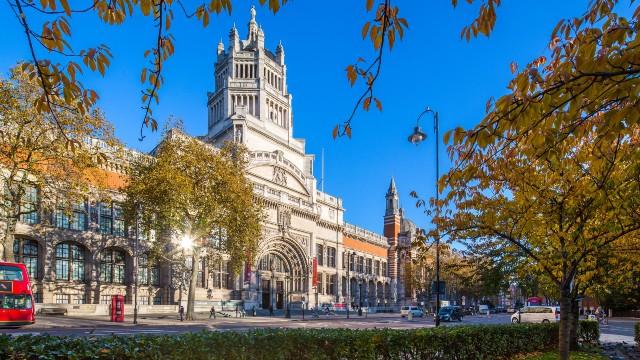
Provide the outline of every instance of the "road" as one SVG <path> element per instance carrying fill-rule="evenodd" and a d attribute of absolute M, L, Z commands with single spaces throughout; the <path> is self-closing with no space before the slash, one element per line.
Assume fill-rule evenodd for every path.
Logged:
<path fill-rule="evenodd" d="M 29 326 L 19 329 L 0 329 L 0 333 L 8 333 L 14 335 L 24 335 L 28 334 L 37 335 L 46 334 L 62 336 L 108 336 L 115 335 L 164 334 L 168 335 L 206 330 L 211 331 L 243 331 L 259 328 L 350 328 L 354 329 L 377 328 L 409 329 L 413 328 L 434 327 L 432 318 L 417 318 L 410 321 L 402 318 L 397 314 L 373 314 L 366 317 L 352 316 L 348 320 L 344 315 L 322 316 L 314 319 L 306 316 L 304 321 L 299 315 L 291 319 L 280 317 L 217 318 L 209 320 L 207 314 L 199 314 L 199 320 L 179 322 L 174 314 L 161 317 L 141 317 L 138 325 L 133 325 L 131 319 L 127 318 L 125 323 L 109 323 L 106 318 L 80 318 L 68 316 L 58 316 L 40 317 L 35 325 Z M 633 325 L 639 319 L 612 319 L 607 326 L 601 326 L 602 340 L 613 342 L 633 342 Z M 510 316 L 506 314 L 493 314 L 489 316 L 466 316 L 462 322 L 441 323 L 445 326 L 451 326 L 481 324 L 510 324 Z"/>

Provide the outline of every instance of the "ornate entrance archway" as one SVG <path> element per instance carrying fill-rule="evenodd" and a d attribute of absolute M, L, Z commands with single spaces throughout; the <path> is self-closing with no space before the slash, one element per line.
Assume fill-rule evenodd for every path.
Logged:
<path fill-rule="evenodd" d="M 258 300 L 262 309 L 284 309 L 290 301 L 303 301 L 307 290 L 309 275 L 309 267 L 306 255 L 301 247 L 292 239 L 284 237 L 277 237 L 263 242 L 259 249 L 258 261 L 254 265 L 257 271 Z"/>

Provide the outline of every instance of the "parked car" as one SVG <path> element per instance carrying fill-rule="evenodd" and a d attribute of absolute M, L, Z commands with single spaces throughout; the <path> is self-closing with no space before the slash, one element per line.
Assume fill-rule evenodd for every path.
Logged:
<path fill-rule="evenodd" d="M 516 323 L 549 323 L 559 321 L 560 310 L 559 307 L 551 306 L 525 306 L 511 316 L 511 322 L 515 324 Z"/>
<path fill-rule="evenodd" d="M 440 309 L 439 316 L 441 321 L 447 321 L 447 322 L 456 320 L 461 321 L 462 321 L 463 316 L 464 316 L 461 308 L 457 307 L 448 306 Z"/>
<path fill-rule="evenodd" d="M 409 313 L 411 313 L 413 317 L 424 317 L 424 312 L 421 307 L 415 306 L 402 306 L 400 312 L 402 318 L 407 317 Z"/>
<path fill-rule="evenodd" d="M 468 315 L 470 316 L 475 314 L 474 308 L 470 307 L 466 307 L 462 309 L 463 315 Z"/>

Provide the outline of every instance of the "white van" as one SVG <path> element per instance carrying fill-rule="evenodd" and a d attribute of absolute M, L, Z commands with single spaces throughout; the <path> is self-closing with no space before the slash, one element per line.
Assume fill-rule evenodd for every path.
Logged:
<path fill-rule="evenodd" d="M 414 317 L 424 317 L 424 313 L 422 309 L 420 307 L 416 306 L 402 306 L 401 309 L 400 314 L 401 312 L 401 317 L 407 317 L 409 313 L 411 313 L 413 318 Z"/>
<path fill-rule="evenodd" d="M 559 321 L 560 311 L 559 307 L 551 306 L 527 306 L 522 308 L 511 316 L 511 322 L 515 324 L 520 322 L 525 323 L 548 323 L 555 322 Z"/>

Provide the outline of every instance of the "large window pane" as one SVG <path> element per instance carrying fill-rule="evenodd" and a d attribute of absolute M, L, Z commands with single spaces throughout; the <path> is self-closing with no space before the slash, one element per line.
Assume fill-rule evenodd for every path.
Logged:
<path fill-rule="evenodd" d="M 55 268 L 56 274 L 56 278 L 60 280 L 64 280 L 85 281 L 85 252 L 83 248 L 77 244 L 71 243 L 60 243 L 55 247 L 56 261 Z"/>
<path fill-rule="evenodd" d="M 124 252 L 116 249 L 106 249 L 102 251 L 101 256 L 99 270 L 100 268 L 100 281 L 107 283 L 111 283 L 124 284 L 125 276 L 125 257 Z"/>
<path fill-rule="evenodd" d="M 24 239 L 20 239 L 16 238 L 14 242 L 14 257 L 16 261 L 25 264 L 27 271 L 29 275 L 32 280 L 39 278 L 38 265 L 38 245 L 36 241 Z"/>
<path fill-rule="evenodd" d="M 125 230 L 124 213 L 122 209 L 121 205 L 113 203 L 113 234 L 117 236 L 125 236 Z"/>
<path fill-rule="evenodd" d="M 111 204 L 107 203 L 99 203 L 99 228 L 101 233 L 110 234 L 112 231 L 112 224 L 113 220 Z"/>
<path fill-rule="evenodd" d="M 30 186 L 25 188 L 25 192 L 23 196 L 21 207 L 21 213 L 20 220 L 25 223 L 30 224 L 34 224 L 38 223 L 38 215 L 37 211 L 38 201 L 38 192 L 36 188 Z"/>

